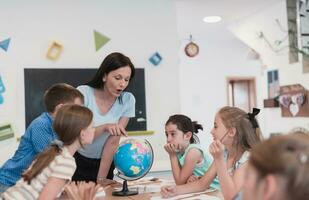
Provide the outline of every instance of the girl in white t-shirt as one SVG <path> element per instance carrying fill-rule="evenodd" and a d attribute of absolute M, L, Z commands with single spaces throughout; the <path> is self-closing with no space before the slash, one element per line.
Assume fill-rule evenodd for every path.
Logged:
<path fill-rule="evenodd" d="M 92 122 L 92 113 L 88 108 L 81 106 L 71 104 L 73 105 L 63 105 L 57 112 L 53 126 L 55 132 L 57 132 L 59 140 L 54 141 L 49 148 L 39 154 L 30 167 L 23 174 L 21 179 L 13 186 L 6 191 L 1 196 L 2 199 L 14 199 L 23 200 L 42 199 L 46 200 L 50 199 L 54 199 L 62 192 L 64 187 L 70 180 L 76 168 L 75 161 L 73 155 L 76 151 L 84 145 L 92 143 L 94 135 L 94 128 Z"/>

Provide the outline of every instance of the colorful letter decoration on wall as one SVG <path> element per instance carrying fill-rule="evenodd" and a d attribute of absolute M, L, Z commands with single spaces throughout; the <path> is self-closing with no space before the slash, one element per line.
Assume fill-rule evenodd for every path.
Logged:
<path fill-rule="evenodd" d="M 97 51 L 103 46 L 111 39 L 106 36 L 94 30 L 94 35 L 95 43 L 96 51 Z"/>
<path fill-rule="evenodd" d="M 2 97 L 2 93 L 6 92 L 5 91 L 5 87 L 1 78 L 1 74 L 0 76 L 0 105 L 3 104 L 4 100 L 3 95 Z"/>
<path fill-rule="evenodd" d="M 157 52 L 155 52 L 149 59 L 149 60 L 152 64 L 156 66 L 160 64 L 158 63 L 160 63 L 162 59 L 161 55 Z"/>
<path fill-rule="evenodd" d="M 61 44 L 57 42 L 53 42 L 49 49 L 48 50 L 47 55 L 46 53 L 46 57 L 50 59 L 55 61 L 56 60 L 57 60 L 62 52 L 63 47 L 62 46 Z"/>
<path fill-rule="evenodd" d="M 10 38 L 6 39 L 2 41 L 0 41 L 0 48 L 4 50 L 5 51 L 7 51 L 10 43 Z"/>
<path fill-rule="evenodd" d="M 3 140 L 14 137 L 14 134 L 11 124 L 4 124 L 6 125 L 1 125 L 0 128 L 0 141 Z"/>

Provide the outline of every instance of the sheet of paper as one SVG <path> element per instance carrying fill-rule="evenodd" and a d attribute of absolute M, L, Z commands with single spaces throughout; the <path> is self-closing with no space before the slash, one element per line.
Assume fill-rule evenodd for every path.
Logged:
<path fill-rule="evenodd" d="M 193 194 L 180 195 L 175 197 L 169 198 L 162 198 L 161 196 L 151 197 L 151 200 L 220 200 L 220 198 L 218 197 L 208 195 L 204 194 L 196 193 L 191 193 Z"/>
<path fill-rule="evenodd" d="M 157 178 L 153 177 L 145 177 L 143 178 L 138 180 L 132 181 L 128 181 L 128 186 L 145 185 L 156 184 L 161 186 L 168 185 L 173 185 L 175 184 L 173 180 Z"/>
<path fill-rule="evenodd" d="M 137 185 L 133 186 L 138 188 L 136 189 L 140 192 L 138 193 L 159 193 L 161 189 L 161 185 Z"/>

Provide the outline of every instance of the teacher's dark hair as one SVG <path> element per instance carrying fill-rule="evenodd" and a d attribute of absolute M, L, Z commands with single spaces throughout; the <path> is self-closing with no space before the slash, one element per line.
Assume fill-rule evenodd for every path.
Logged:
<path fill-rule="evenodd" d="M 104 85 L 103 78 L 106 73 L 106 75 L 108 74 L 112 71 L 119 69 L 119 68 L 129 66 L 131 69 L 131 73 L 130 80 L 134 77 L 135 73 L 135 68 L 130 59 L 126 56 L 118 52 L 114 52 L 114 53 L 109 54 L 103 61 L 92 80 L 85 84 L 93 88 L 100 89 L 100 88 L 104 88 Z"/>

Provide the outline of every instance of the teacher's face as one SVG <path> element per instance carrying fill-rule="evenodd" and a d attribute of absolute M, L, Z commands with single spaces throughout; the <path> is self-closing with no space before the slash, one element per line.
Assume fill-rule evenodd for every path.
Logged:
<path fill-rule="evenodd" d="M 110 72 L 103 77 L 103 81 L 105 82 L 104 86 L 104 90 L 110 94 L 110 95 L 115 97 L 119 97 L 120 95 L 126 88 L 128 86 L 131 75 L 131 69 L 129 66 L 125 66 L 120 68 L 119 68 L 116 70 Z"/>

